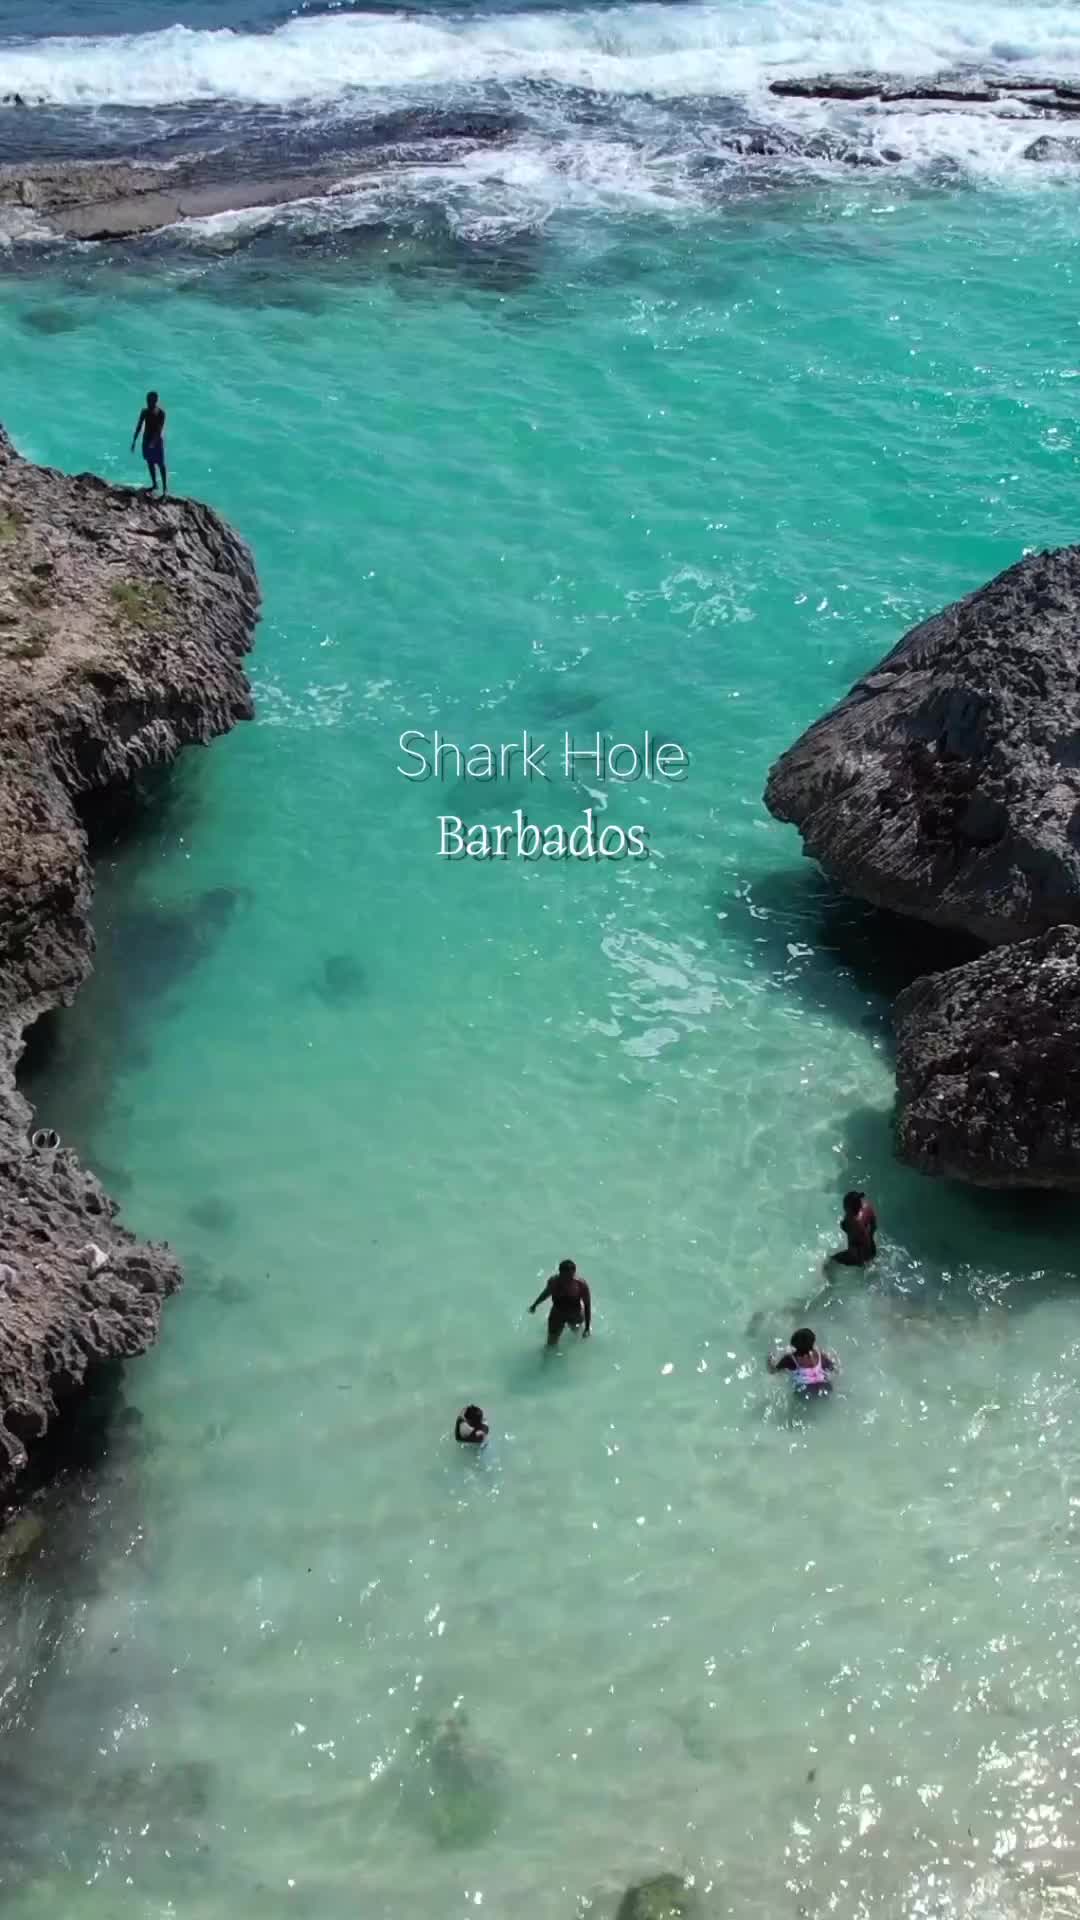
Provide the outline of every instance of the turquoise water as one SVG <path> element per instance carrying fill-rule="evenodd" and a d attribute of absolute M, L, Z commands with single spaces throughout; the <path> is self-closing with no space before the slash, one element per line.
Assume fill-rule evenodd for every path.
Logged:
<path fill-rule="evenodd" d="M 694 1875 L 710 1916 L 1065 1911 L 1078 1870 L 1074 1212 L 947 1193 L 891 1162 L 887 1001 L 906 964 L 898 936 L 832 896 L 759 803 L 769 760 L 913 622 L 1033 547 L 1075 534 L 1077 195 L 1064 183 L 941 190 L 877 179 L 799 187 L 718 213 L 561 205 L 508 285 L 401 251 L 306 265 L 302 255 L 175 265 L 148 277 L 92 259 L 8 278 L 0 291 L 5 424 L 32 457 L 131 479 L 126 440 L 150 380 L 166 399 L 175 487 L 213 501 L 253 542 L 265 591 L 254 726 L 186 762 L 169 806 L 99 872 L 102 965 L 33 1084 L 44 1115 L 111 1177 L 132 1225 L 173 1239 L 191 1269 L 158 1351 L 126 1372 L 126 1417 L 96 1478 L 54 1501 L 42 1558 L 0 1587 L 6 1649 L 3 1869 L 12 1918 L 547 1920 L 611 1914 L 629 1881 L 668 1867 Z M 471 742 L 593 734 L 678 741 L 691 757 L 686 782 L 604 789 L 411 785 L 397 770 L 403 729 Z M 591 803 L 605 820 L 648 825 L 648 861 L 440 861 L 437 815 L 574 822 Z M 763 1372 L 765 1344 L 808 1312 L 844 1361 L 843 1394 L 802 1422 Z M 565 1253 L 594 1284 L 596 1337 L 547 1359 L 527 1303 Z M 871 1188 L 886 1246 L 874 1278 L 817 1298 L 844 1187 Z M 448 1432 L 465 1398 L 489 1408 L 495 1436 L 487 1457 L 462 1459 Z"/>

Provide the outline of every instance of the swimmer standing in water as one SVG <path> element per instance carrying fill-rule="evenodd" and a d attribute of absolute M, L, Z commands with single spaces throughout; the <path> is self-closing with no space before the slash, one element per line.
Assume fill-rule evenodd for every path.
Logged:
<path fill-rule="evenodd" d="M 480 1446 L 485 1444 L 489 1435 L 489 1427 L 482 1409 L 474 1404 L 469 1404 L 460 1411 L 456 1417 L 454 1429 L 454 1438 L 459 1443 Z"/>
<path fill-rule="evenodd" d="M 838 1370 L 838 1363 L 834 1355 L 818 1347 L 815 1333 L 810 1328 L 800 1328 L 793 1333 L 789 1347 L 778 1354 L 774 1352 L 768 1356 L 767 1362 L 769 1373 L 790 1372 L 793 1376 L 792 1386 L 796 1394 L 807 1399 L 827 1396 L 832 1391 L 833 1377 Z"/>
<path fill-rule="evenodd" d="M 549 1278 L 543 1290 L 529 1308 L 530 1315 L 548 1298 L 552 1303 L 548 1321 L 547 1347 L 556 1347 L 565 1327 L 581 1332 L 583 1338 L 589 1337 L 591 1330 L 591 1294 L 587 1282 L 577 1274 L 576 1263 L 568 1258 L 559 1263 L 558 1272 Z"/>
<path fill-rule="evenodd" d="M 852 1189 L 843 1197 L 843 1214 L 840 1224 L 847 1240 L 847 1247 L 829 1255 L 829 1263 L 850 1266 L 864 1266 L 869 1264 L 877 1255 L 876 1235 L 878 1223 L 875 1210 L 864 1192 Z"/>

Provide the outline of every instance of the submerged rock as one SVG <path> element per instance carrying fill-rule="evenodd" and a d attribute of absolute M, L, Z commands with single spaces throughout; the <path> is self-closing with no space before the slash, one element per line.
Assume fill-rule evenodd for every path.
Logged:
<path fill-rule="evenodd" d="M 14 1082 L 27 1028 L 49 1011 L 71 1001 L 92 966 L 91 877 L 84 820 L 95 795 L 175 756 L 186 743 L 206 743 L 252 713 L 244 665 L 258 611 L 258 587 L 248 550 L 211 510 L 193 501 L 154 502 L 132 488 L 113 488 L 89 474 L 73 477 L 24 461 L 0 432 L 0 1497 L 67 1401 L 80 1391 L 103 1362 L 143 1352 L 155 1339 L 164 1298 L 181 1283 L 177 1263 L 167 1248 L 142 1244 L 117 1222 L 115 1205 L 69 1150 L 33 1151 L 34 1118 Z"/>
<path fill-rule="evenodd" d="M 416 1808 L 439 1846 L 447 1849 L 477 1846 L 492 1836 L 500 1821 L 503 1797 L 502 1767 L 494 1753 L 475 1738 L 466 1712 L 457 1709 L 440 1722 L 426 1717 L 418 1723 L 412 1798 Z"/>
<path fill-rule="evenodd" d="M 898 1108 L 896 1131 L 899 1157 L 919 1170 L 991 1187 L 1054 1188 L 1080 1192 L 1080 931 L 1063 925 L 1036 939 L 1009 945 L 958 968 L 918 980 L 896 1004 Z"/>
<path fill-rule="evenodd" d="M 629 1888 L 618 1905 L 616 1920 L 693 1920 L 698 1910 L 694 1892 L 683 1877 L 670 1873 L 665 1873 Z"/>
<path fill-rule="evenodd" d="M 369 990 L 368 972 L 363 962 L 350 952 L 327 954 L 312 981 L 313 992 L 329 1007 L 338 1011 L 349 1008 L 365 998 Z"/>
<path fill-rule="evenodd" d="M 1080 546 L 1027 557 L 984 587 L 915 629 L 774 764 L 764 798 L 774 817 L 799 826 L 805 849 L 844 889 L 876 905 L 995 944 L 1036 934 L 1058 923 L 1080 921 Z"/>
<path fill-rule="evenodd" d="M 38 1512 L 28 1508 L 16 1516 L 0 1533 L 0 1571 L 26 1560 L 40 1548 L 46 1533 L 45 1521 Z"/>

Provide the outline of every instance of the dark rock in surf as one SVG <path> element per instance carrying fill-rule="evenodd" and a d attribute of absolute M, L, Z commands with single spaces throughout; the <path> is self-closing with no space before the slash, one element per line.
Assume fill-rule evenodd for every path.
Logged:
<path fill-rule="evenodd" d="M 365 146 L 390 149 L 434 142 L 460 142 L 476 145 L 498 144 L 508 138 L 524 124 L 520 115 L 480 107 L 458 111 L 430 108 L 401 109 L 398 113 L 377 116 L 371 123 L 365 137 Z"/>
<path fill-rule="evenodd" d="M 1037 934 L 1058 923 L 1080 921 L 1080 546 L 1028 556 L 983 588 L 917 627 L 779 760 L 770 773 L 764 800 L 775 817 L 799 826 L 806 855 L 818 861 L 842 889 L 887 909 L 996 944 Z"/>
<path fill-rule="evenodd" d="M 898 1105 L 895 1137 L 900 1158 L 923 1172 L 996 1188 L 1046 1188 L 1080 1192 L 1080 931 L 1062 925 L 1036 939 L 1002 947 L 966 965 L 919 980 L 901 996 L 896 1007 Z"/>
<path fill-rule="evenodd" d="M 1024 150 L 1023 159 L 1034 162 L 1057 164 L 1080 164 L 1080 139 L 1046 136 L 1042 136 Z"/>
<path fill-rule="evenodd" d="M 781 98 L 859 102 L 879 100 L 885 105 L 915 103 L 977 107 L 1033 94 L 1040 109 L 1067 113 L 1076 109 L 1080 88 L 1077 83 L 1040 76 L 995 72 L 946 72 L 919 78 L 863 72 L 783 77 L 770 83 L 770 92 Z"/>
<path fill-rule="evenodd" d="M 95 1178 L 64 1147 L 31 1147 L 34 1119 L 14 1080 L 27 1029 L 49 1011 L 71 1001 L 92 967 L 91 878 L 85 821 L 97 797 L 193 743 L 206 743 L 252 713 L 244 664 L 258 612 L 258 587 L 248 550 L 211 510 L 193 501 L 152 502 L 140 491 L 35 466 L 20 457 L 0 429 L 0 1496 L 4 1496 L 63 1406 L 83 1390 L 103 1363 L 143 1352 L 156 1338 L 164 1298 L 180 1284 L 179 1268 L 168 1248 L 139 1243 L 117 1220 L 115 1207 Z"/>
<path fill-rule="evenodd" d="M 886 74 L 857 72 L 848 75 L 825 74 L 819 76 L 782 78 L 770 83 L 770 92 L 779 97 L 859 102 L 876 99 L 886 102 L 915 102 L 969 104 L 985 104 L 997 101 L 1003 88 L 983 77 L 945 74 L 915 79 Z"/>
<path fill-rule="evenodd" d="M 826 74 L 812 77 L 793 77 L 770 82 L 770 92 L 776 96 L 803 99 L 829 99 L 845 101 L 862 101 L 880 96 L 883 87 L 889 83 L 887 77 L 871 73 L 856 73 L 843 75 Z"/>
<path fill-rule="evenodd" d="M 996 102 L 1000 96 L 999 89 L 983 80 L 940 77 L 922 80 L 899 80 L 887 82 L 881 89 L 880 97 L 885 102 L 919 102 L 953 104 L 986 104 Z"/>
<path fill-rule="evenodd" d="M 806 135 L 778 125 L 736 128 L 720 136 L 719 145 L 723 150 L 748 158 L 810 159 L 859 167 L 876 168 L 899 156 L 894 149 L 880 151 L 827 132 Z"/>

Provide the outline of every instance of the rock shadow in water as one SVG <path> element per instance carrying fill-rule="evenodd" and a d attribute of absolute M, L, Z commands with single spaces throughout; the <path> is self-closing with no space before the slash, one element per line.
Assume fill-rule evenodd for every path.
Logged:
<path fill-rule="evenodd" d="M 35 1454 L 35 1475 L 54 1475 L 0 1538 L 0 1657 L 5 1677 L 0 1724 L 0 1898 L 28 1887 L 56 1883 L 58 1904 L 47 1911 L 82 1913 L 81 1889 L 108 1846 L 110 1853 L 137 1849 L 149 1822 L 157 1851 L 169 1847 L 188 1873 L 200 1864 L 202 1836 L 199 1827 L 210 1804 L 215 1774 L 211 1764 L 187 1759 L 170 1764 L 137 1758 L 137 1742 L 102 1743 L 100 1729 L 117 1723 L 138 1685 L 140 1701 L 149 1676 L 132 1675 L 124 1620 L 100 1650 L 111 1656 L 89 1664 L 72 1658 L 72 1622 L 94 1614 L 117 1556 L 129 1561 L 144 1554 L 139 1469 L 149 1443 L 140 1416 L 124 1399 L 126 1375 L 119 1362 L 100 1372 L 90 1395 L 50 1429 L 46 1453 Z M 35 1530 L 20 1543 L 19 1531 L 30 1519 Z M 115 1911 L 115 1888 L 101 1914 Z"/>
<path fill-rule="evenodd" d="M 602 707 L 604 696 L 594 689 L 576 682 L 570 672 L 557 677 L 549 676 L 529 697 L 530 717 L 534 716 L 541 721 L 568 721 L 587 714 L 594 717 Z M 593 719 L 589 721 L 593 731 L 604 731 L 598 720 Z"/>
<path fill-rule="evenodd" d="M 496 1832 L 503 1810 L 505 1783 L 502 1765 L 497 1755 L 477 1738 L 465 1711 L 458 1707 L 441 1719 L 425 1716 L 416 1723 L 412 1755 L 403 1784 L 404 1806 L 412 1818 L 427 1831 L 440 1849 L 464 1849 L 480 1846 Z"/>
<path fill-rule="evenodd" d="M 829 1015 L 883 1043 L 891 1059 L 894 1047 L 891 1011 L 896 997 L 920 975 L 965 963 L 984 949 L 968 938 L 898 917 L 845 896 L 816 868 L 810 866 L 766 873 L 744 884 L 716 890 L 707 903 L 720 916 L 715 933 L 721 941 L 739 940 L 777 991 L 797 995 L 812 1012 Z"/>
<path fill-rule="evenodd" d="M 84 317 L 71 306 L 54 302 L 37 305 L 20 310 L 18 317 L 21 325 L 29 331 L 46 336 L 57 336 L 78 330 L 84 323 Z"/>
<path fill-rule="evenodd" d="M 227 248 L 217 236 L 211 249 L 205 239 L 178 228 L 133 247 L 130 265 L 137 265 L 139 252 L 159 263 L 198 263 L 199 277 L 177 282 L 176 293 L 242 308 L 291 310 L 317 318 L 334 298 L 362 281 L 385 281 L 400 297 L 429 299 L 440 292 L 515 295 L 535 285 L 543 260 L 544 236 L 530 228 L 497 236 L 472 235 L 452 227 L 439 207 L 408 208 L 392 219 L 357 217 L 354 225 L 345 225 L 339 203 L 332 223 L 322 227 L 303 224 L 293 216 L 237 228 L 229 235 Z"/>
<path fill-rule="evenodd" d="M 964 1319 L 991 1307 L 1022 1308 L 1062 1295 L 1075 1301 L 1080 1291 L 1073 1251 L 1080 1240 L 1080 1198 L 1063 1194 L 983 1189 L 932 1179 L 904 1166 L 893 1154 L 892 1109 L 856 1108 L 842 1122 L 845 1168 L 850 1168 L 852 1183 L 870 1191 L 881 1221 L 879 1260 L 868 1271 L 830 1270 L 828 1299 L 870 1286 L 922 1310 Z"/>
<path fill-rule="evenodd" d="M 57 1122 L 64 1138 L 95 1166 L 94 1139 L 99 1133 L 118 1078 L 149 1059 L 151 1026 L 160 1005 L 203 962 L 224 935 L 237 910 L 251 898 L 245 888 L 213 887 L 182 901 L 161 905 L 141 901 L 134 886 L 129 894 L 114 895 L 97 918 L 97 966 L 74 1007 L 46 1014 L 31 1030 L 19 1069 L 19 1087 L 46 1125 Z"/>
<path fill-rule="evenodd" d="M 79 818 L 88 836 L 92 856 L 129 855 L 137 851 L 173 847 L 190 838 L 201 804 L 200 767 L 196 759 L 182 756 L 168 768 L 158 768 L 84 795 L 79 806 Z"/>
<path fill-rule="evenodd" d="M 252 1284 L 232 1274 L 219 1272 L 204 1255 L 184 1249 L 181 1254 L 185 1277 L 185 1292 L 225 1308 L 246 1307 L 251 1301 L 255 1291 Z"/>
<path fill-rule="evenodd" d="M 200 1230 L 216 1234 L 226 1232 L 235 1224 L 237 1217 L 237 1208 L 220 1195 L 211 1194 L 187 1207 L 187 1216 Z"/>
<path fill-rule="evenodd" d="M 346 1011 L 366 999 L 370 993 L 370 977 L 366 965 L 355 954 L 346 951 L 327 954 L 306 984 L 308 991 L 313 994 L 326 1006 L 335 1011 Z"/>

